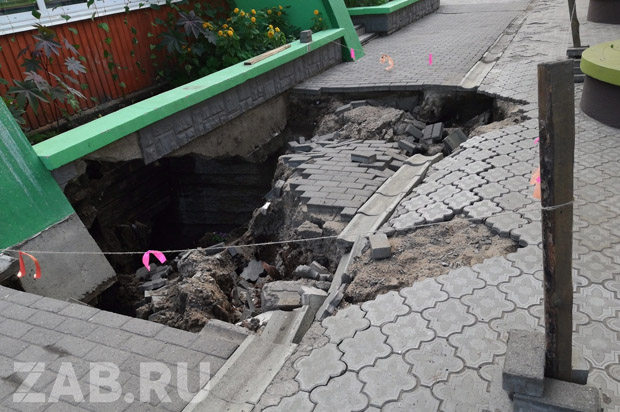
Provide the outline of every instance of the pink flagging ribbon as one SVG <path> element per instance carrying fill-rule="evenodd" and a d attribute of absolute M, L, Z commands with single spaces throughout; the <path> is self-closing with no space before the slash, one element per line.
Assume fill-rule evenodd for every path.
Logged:
<path fill-rule="evenodd" d="M 429 54 L 429 65 L 432 65 L 432 54 Z"/>
<path fill-rule="evenodd" d="M 143 255 L 142 262 L 146 268 L 150 271 L 149 258 L 151 253 L 152 254 L 159 260 L 159 262 L 163 264 L 166 260 L 165 256 L 162 252 L 153 250 L 149 250 Z"/>
<path fill-rule="evenodd" d="M 20 251 L 19 254 L 19 263 L 20 269 L 17 275 L 20 278 L 24 276 L 25 276 L 26 272 L 23 256 L 24 255 L 28 256 L 34 263 L 35 265 L 35 270 L 34 279 L 40 279 L 42 274 L 41 266 L 40 265 L 37 259 L 31 255 L 25 252 Z"/>
<path fill-rule="evenodd" d="M 350 55 L 352 60 L 355 60 L 355 50 L 352 48 L 350 48 Z"/>

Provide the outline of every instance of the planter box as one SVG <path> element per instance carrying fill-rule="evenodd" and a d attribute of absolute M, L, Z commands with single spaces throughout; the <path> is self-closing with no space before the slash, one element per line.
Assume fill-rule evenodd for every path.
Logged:
<path fill-rule="evenodd" d="M 356 7 L 347 9 L 354 24 L 363 24 L 367 32 L 375 32 L 381 34 L 390 34 L 427 15 L 435 11 L 439 8 L 440 0 L 394 0 L 383 5 L 370 7 Z"/>
<path fill-rule="evenodd" d="M 231 120 L 243 113 L 284 92 L 306 79 L 342 61 L 342 49 L 341 42 L 345 29 L 331 29 L 314 34 L 312 43 L 302 44 L 296 40 L 288 49 L 250 66 L 240 63 L 202 78 L 127 107 L 61 134 L 34 146 L 35 151 L 48 170 L 55 170 L 117 141 L 124 140 L 123 151 L 142 158 L 145 164 L 151 163 Z"/>

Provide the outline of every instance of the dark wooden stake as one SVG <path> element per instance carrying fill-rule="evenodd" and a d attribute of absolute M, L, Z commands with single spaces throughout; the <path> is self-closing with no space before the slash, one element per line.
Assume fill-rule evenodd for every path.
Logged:
<path fill-rule="evenodd" d="M 581 47 L 580 34 L 580 26 L 577 15 L 576 8 L 575 0 L 568 0 L 569 12 L 569 16 L 571 23 L 571 27 L 573 43 L 573 47 Z"/>
<path fill-rule="evenodd" d="M 543 248 L 545 324 L 546 330 L 546 363 L 545 376 L 570 382 L 572 373 L 572 318 L 573 296 L 572 273 L 573 175 L 575 127 L 574 102 L 573 62 L 569 61 L 538 64 L 538 100 L 539 104 L 540 160 Z"/>

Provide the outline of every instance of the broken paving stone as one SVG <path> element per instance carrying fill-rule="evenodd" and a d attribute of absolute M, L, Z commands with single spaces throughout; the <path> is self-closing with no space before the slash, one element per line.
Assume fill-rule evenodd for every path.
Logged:
<path fill-rule="evenodd" d="M 285 184 L 285 180 L 277 180 L 274 184 L 273 188 L 264 196 L 265 200 L 273 200 L 281 198 L 282 194 L 282 191 Z"/>
<path fill-rule="evenodd" d="M 457 129 L 450 133 L 444 140 L 444 146 L 451 152 L 455 150 L 459 145 L 467 140 L 467 136 L 461 129 Z"/>
<path fill-rule="evenodd" d="M 242 278 L 255 283 L 264 272 L 263 263 L 252 259 L 240 275 Z"/>
<path fill-rule="evenodd" d="M 319 280 L 319 273 L 314 270 L 309 266 L 305 265 L 300 265 L 295 269 L 294 274 L 296 276 L 302 278 L 312 279 L 315 280 Z"/>
<path fill-rule="evenodd" d="M 261 291 L 262 310 L 265 312 L 275 310 L 291 310 L 301 306 L 301 297 L 300 293 L 302 283 L 295 281 L 277 281 L 266 284 Z"/>
<path fill-rule="evenodd" d="M 322 265 L 315 261 L 313 261 L 310 266 L 311 269 L 315 271 L 319 274 L 328 274 L 330 273 L 329 270 Z"/>
<path fill-rule="evenodd" d="M 425 126 L 423 140 L 427 142 L 431 141 L 435 143 L 440 143 L 443 138 L 443 122 L 433 124 Z"/>
<path fill-rule="evenodd" d="M 320 237 L 322 236 L 322 229 L 317 225 L 308 221 L 303 222 L 297 229 L 297 233 L 302 239 L 306 239 Z"/>
<path fill-rule="evenodd" d="M 328 221 L 323 224 L 323 235 L 326 236 L 336 236 L 340 234 L 345 227 L 345 226 L 346 225 L 341 222 L 332 221 Z"/>
<path fill-rule="evenodd" d="M 376 162 L 377 158 L 376 154 L 371 152 L 358 152 L 356 153 L 352 153 L 351 156 L 351 161 L 353 162 L 366 164 L 370 164 Z"/>
<path fill-rule="evenodd" d="M 424 133 L 413 124 L 408 124 L 406 128 L 405 129 L 405 133 L 410 136 L 411 136 L 416 140 L 420 141 L 419 140 L 423 138 L 424 134 Z"/>
<path fill-rule="evenodd" d="M 411 155 L 423 152 L 423 145 L 418 143 L 412 143 L 406 140 L 402 140 L 398 141 L 399 148 L 400 148 L 405 151 L 410 155 Z"/>
<path fill-rule="evenodd" d="M 153 280 L 143 283 L 138 286 L 138 289 L 143 292 L 146 291 L 158 289 L 166 285 L 168 280 L 161 278 Z"/>
<path fill-rule="evenodd" d="M 288 147 L 292 150 L 296 152 L 309 152 L 313 149 L 312 145 L 307 143 L 301 144 L 294 141 L 290 141 L 289 143 L 288 141 Z"/>
<path fill-rule="evenodd" d="M 350 104 L 352 108 L 355 108 L 368 105 L 368 102 L 365 100 L 354 100 L 356 101 L 352 101 L 348 104 Z"/>
<path fill-rule="evenodd" d="M 380 233 L 378 234 L 370 235 L 369 238 L 372 257 L 375 260 L 388 258 L 391 257 L 391 246 L 387 237 L 386 233 Z"/>

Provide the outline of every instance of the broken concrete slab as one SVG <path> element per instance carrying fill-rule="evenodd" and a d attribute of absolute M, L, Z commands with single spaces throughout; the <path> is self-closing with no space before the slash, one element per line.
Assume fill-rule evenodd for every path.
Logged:
<path fill-rule="evenodd" d="M 322 236 L 322 229 L 317 225 L 309 221 L 304 221 L 296 230 L 297 234 L 303 239 L 307 239 L 314 238 Z"/>
<path fill-rule="evenodd" d="M 353 109 L 353 106 L 349 103 L 350 104 L 346 104 L 337 108 L 334 113 L 337 115 L 341 115 Z"/>
<path fill-rule="evenodd" d="M 422 165 L 429 162 L 429 166 L 443 159 L 443 154 L 439 153 L 432 156 L 425 156 L 421 154 L 416 154 L 408 158 L 405 162 L 405 164 L 409 164 L 413 166 L 417 166 Z"/>
<path fill-rule="evenodd" d="M 422 144 L 410 142 L 404 139 L 402 139 L 398 141 L 398 145 L 400 149 L 404 150 L 408 155 L 411 155 L 421 153 L 425 150 Z"/>
<path fill-rule="evenodd" d="M 370 244 L 372 258 L 376 260 L 385 259 L 391 257 L 391 246 L 388 239 L 386 234 L 382 233 L 378 233 L 369 236 L 369 240 Z"/>
<path fill-rule="evenodd" d="M 311 270 L 315 271 L 316 273 L 320 275 L 323 274 L 330 274 L 330 271 L 322 265 L 315 261 L 313 261 L 310 266 Z"/>
<path fill-rule="evenodd" d="M 161 278 L 157 279 L 143 283 L 138 286 L 138 288 L 141 292 L 158 289 L 166 285 L 168 280 Z"/>
<path fill-rule="evenodd" d="M 502 385 L 503 389 L 511 392 L 535 396 L 541 396 L 543 393 L 543 386 L 545 362 L 545 336 L 542 332 L 523 330 L 510 330 L 508 339 L 506 357 L 504 364 L 502 376 Z"/>
<path fill-rule="evenodd" d="M 240 277 L 247 280 L 255 283 L 264 272 L 264 268 L 262 262 L 257 261 L 255 260 L 251 260 L 241 273 Z"/>
<path fill-rule="evenodd" d="M 261 291 L 262 310 L 265 311 L 278 310 L 290 310 L 302 306 L 301 302 L 300 289 L 303 284 L 296 281 L 275 281 L 264 285 Z"/>
<path fill-rule="evenodd" d="M 12 257 L 4 254 L 0 254 L 0 281 L 3 281 L 11 277 L 16 275 L 19 271 L 19 264 L 18 259 Z"/>
<path fill-rule="evenodd" d="M 309 279 L 318 280 L 320 275 L 309 266 L 305 265 L 299 265 L 295 270 L 293 274 L 298 277 L 301 278 L 305 278 Z"/>
<path fill-rule="evenodd" d="M 354 108 L 365 106 L 368 105 L 368 104 L 367 100 L 354 100 L 356 101 L 352 101 L 349 103 L 353 109 Z"/>
<path fill-rule="evenodd" d="M 601 412 L 601 405 L 600 392 L 598 388 L 590 387 L 570 382 L 566 382 L 548 378 L 544 378 L 544 390 L 540 396 L 535 396 L 518 393 L 514 393 L 513 412 Z"/>

